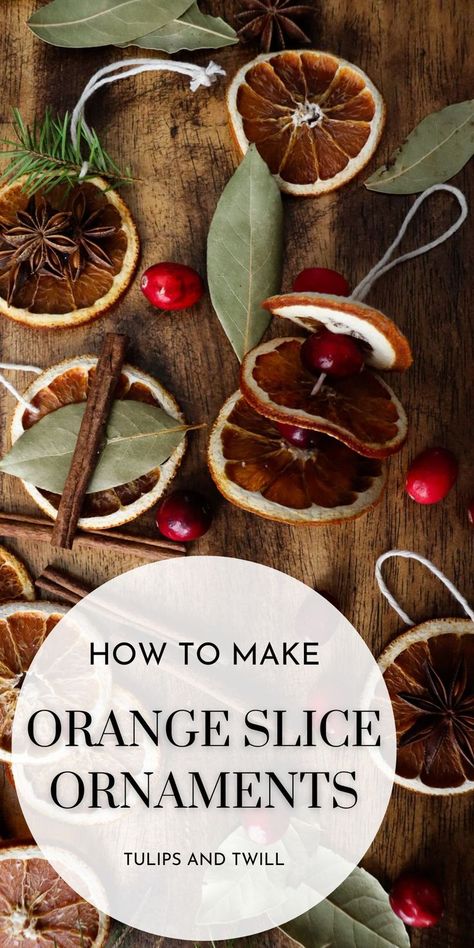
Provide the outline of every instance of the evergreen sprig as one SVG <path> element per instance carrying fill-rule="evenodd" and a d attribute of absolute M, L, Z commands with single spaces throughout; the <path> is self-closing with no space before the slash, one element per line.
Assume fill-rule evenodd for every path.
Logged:
<path fill-rule="evenodd" d="M 12 183 L 24 177 L 23 190 L 31 195 L 40 190 L 46 193 L 59 184 L 70 188 L 77 184 L 85 160 L 89 165 L 87 173 L 81 180 L 89 180 L 98 175 L 104 178 L 114 187 L 130 184 L 133 179 L 129 167 L 122 171 L 101 144 L 94 129 L 85 130 L 82 125 L 78 125 L 77 146 L 73 145 L 70 133 L 71 115 L 54 116 L 48 108 L 42 121 L 35 120 L 32 125 L 25 124 L 19 111 L 16 107 L 13 111 L 13 126 L 16 140 L 2 139 L 0 143 L 7 147 L 0 154 L 8 158 L 8 163 L 0 176 L 0 180 Z"/>

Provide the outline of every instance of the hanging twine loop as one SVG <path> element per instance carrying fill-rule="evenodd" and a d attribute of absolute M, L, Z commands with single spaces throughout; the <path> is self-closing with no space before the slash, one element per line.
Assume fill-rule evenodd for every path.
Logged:
<path fill-rule="evenodd" d="M 0 373 L 0 383 L 17 401 L 20 404 L 34 414 L 39 414 L 39 409 L 29 403 L 10 381 L 7 380 L 3 373 Z M 0 362 L 0 369 L 22 371 L 39 375 L 43 370 L 36 366 L 13 363 L 6 363 Z"/>
<path fill-rule="evenodd" d="M 190 88 L 193 93 L 202 86 L 209 87 L 217 80 L 218 76 L 225 75 L 225 70 L 220 66 L 211 60 L 206 67 L 183 62 L 161 59 L 139 58 L 131 58 L 111 64 L 100 69 L 94 74 L 86 85 L 72 113 L 70 130 L 72 143 L 78 150 L 79 132 L 80 126 L 87 138 L 91 140 L 91 130 L 84 118 L 85 108 L 88 101 L 98 89 L 119 80 L 150 71 L 167 71 L 182 74 L 190 78 Z M 79 179 L 83 179 L 87 175 L 89 168 L 89 162 L 83 161 Z"/>
<path fill-rule="evenodd" d="M 431 561 L 416 553 L 404 550 L 398 550 L 394 549 L 386 552 L 377 558 L 375 569 L 375 575 L 380 591 L 405 624 L 413 627 L 417 623 L 405 613 L 401 606 L 389 590 L 382 576 L 382 565 L 387 559 L 401 557 L 399 558 L 412 559 L 420 563 L 429 569 L 445 586 L 462 607 L 467 616 L 474 622 L 474 610 L 450 580 Z"/>
<path fill-rule="evenodd" d="M 468 213 L 468 206 L 464 194 L 457 188 L 448 184 L 436 184 L 427 189 L 416 199 L 405 218 L 396 237 L 383 256 L 359 283 L 351 295 L 351 299 L 359 301 L 364 300 L 375 282 L 384 274 L 401 263 L 430 251 L 450 238 L 463 225 Z M 392 255 L 401 242 L 412 219 L 416 214 L 422 203 L 432 194 L 443 190 L 453 195 L 456 199 L 461 209 L 458 219 L 453 224 L 437 238 L 412 251 L 403 254 L 391 261 Z"/>

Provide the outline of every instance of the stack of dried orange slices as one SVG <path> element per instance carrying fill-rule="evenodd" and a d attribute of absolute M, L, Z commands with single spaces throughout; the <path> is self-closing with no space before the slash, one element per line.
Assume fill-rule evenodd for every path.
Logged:
<path fill-rule="evenodd" d="M 390 319 L 368 305 L 345 298 L 311 293 L 293 293 L 269 298 L 262 305 L 272 313 L 314 333 L 324 330 L 354 337 L 364 355 L 364 368 L 360 373 L 343 378 L 326 377 L 321 388 L 314 395 L 315 377 L 302 363 L 301 350 L 306 338 L 299 336 L 272 339 L 257 346 L 245 356 L 241 369 L 241 389 L 226 401 L 214 425 L 209 443 L 208 460 L 211 474 L 219 490 L 230 502 L 268 519 L 294 524 L 318 524 L 355 518 L 375 505 L 381 497 L 386 477 L 382 461 L 401 448 L 407 433 L 407 421 L 404 409 L 390 387 L 374 370 L 403 371 L 410 366 L 412 359 L 408 341 Z M 283 436 L 281 425 L 305 429 L 312 434 L 309 447 L 298 447 Z"/>

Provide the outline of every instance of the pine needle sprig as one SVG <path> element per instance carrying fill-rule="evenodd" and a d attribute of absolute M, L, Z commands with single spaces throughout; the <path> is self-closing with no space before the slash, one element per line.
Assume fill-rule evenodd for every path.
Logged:
<path fill-rule="evenodd" d="M 88 173 L 80 180 L 87 181 L 98 175 L 106 179 L 114 188 L 130 184 L 133 180 L 130 168 L 121 170 L 102 145 L 95 130 L 78 126 L 76 147 L 72 142 L 70 132 L 71 117 L 69 113 L 55 117 L 48 108 L 42 121 L 35 120 L 32 125 L 27 125 L 16 107 L 13 112 L 14 140 L 2 139 L 0 143 L 6 147 L 0 152 L 8 161 L 0 177 L 0 181 L 14 182 L 24 177 L 23 190 L 31 195 L 40 190 L 47 193 L 59 184 L 71 188 L 78 183 L 84 161 L 88 163 Z"/>

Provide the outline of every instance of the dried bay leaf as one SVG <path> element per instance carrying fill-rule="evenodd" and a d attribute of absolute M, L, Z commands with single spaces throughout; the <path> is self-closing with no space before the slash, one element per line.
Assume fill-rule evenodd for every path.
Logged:
<path fill-rule="evenodd" d="M 107 427 L 105 443 L 86 493 L 103 490 L 125 484 L 149 472 L 167 460 L 183 439 L 188 426 L 170 416 L 159 407 L 135 401 L 116 400 L 113 405 Z M 42 489 L 58 493 L 62 493 L 71 462 L 85 407 L 85 402 L 68 405 L 46 415 L 22 435 L 0 462 L 0 471 L 23 479 Z"/>
<path fill-rule="evenodd" d="M 129 43 L 121 45 L 133 45 L 141 48 L 165 51 L 171 54 L 183 49 L 190 50 L 213 48 L 219 48 L 235 44 L 239 41 L 235 30 L 221 18 L 203 14 L 195 1 L 181 17 L 173 19 L 160 29 L 138 38 Z"/>
<path fill-rule="evenodd" d="M 342 884 L 324 900 L 304 914 L 279 927 L 293 940 L 306 948 L 327 948 L 332 945 L 341 948 L 409 948 L 410 940 L 404 924 L 394 913 L 390 906 L 388 895 L 375 877 L 360 868 L 355 868 Z"/>
<path fill-rule="evenodd" d="M 192 0 L 78 0 L 52 0 L 52 2 L 40 8 L 33 14 L 28 22 L 29 27 L 40 39 L 52 45 L 71 48 L 96 47 L 127 42 L 161 27 L 183 13 L 191 6 Z"/>
<path fill-rule="evenodd" d="M 267 297 L 279 292 L 281 283 L 283 235 L 283 211 L 281 194 L 274 178 L 255 147 L 251 146 L 221 195 L 209 230 L 207 252 L 208 283 L 213 307 L 239 359 L 260 342 L 271 318 L 269 313 L 261 308 L 261 304 Z"/>
<path fill-rule="evenodd" d="M 364 183 L 369 190 L 394 194 L 409 194 L 421 192 L 432 185 L 445 182 L 454 176 L 474 154 L 474 100 L 467 100 L 446 107 L 440 111 L 428 115 L 411 133 L 385 166 L 381 167 Z"/>

